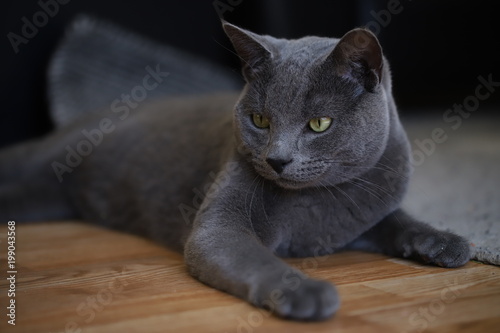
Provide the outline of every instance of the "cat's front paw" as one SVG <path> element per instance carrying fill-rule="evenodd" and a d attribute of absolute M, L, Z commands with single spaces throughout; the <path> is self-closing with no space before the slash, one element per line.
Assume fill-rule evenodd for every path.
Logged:
<path fill-rule="evenodd" d="M 423 262 L 438 265 L 438 266 L 451 268 L 465 265 L 470 259 L 470 247 L 468 241 L 464 238 L 448 232 L 439 231 L 434 233 L 424 233 L 416 235 L 412 240 L 412 248 L 406 248 L 405 253 L 413 252 L 413 254 L 420 258 Z"/>
<path fill-rule="evenodd" d="M 323 320 L 332 316 L 337 310 L 341 302 L 335 287 L 331 284 L 327 282 L 305 278 L 295 278 L 291 278 L 292 283 L 285 283 L 282 281 L 278 283 L 270 283 L 260 288 L 259 294 L 255 300 L 254 304 L 267 309 L 277 315 L 288 319 L 303 320 Z"/>

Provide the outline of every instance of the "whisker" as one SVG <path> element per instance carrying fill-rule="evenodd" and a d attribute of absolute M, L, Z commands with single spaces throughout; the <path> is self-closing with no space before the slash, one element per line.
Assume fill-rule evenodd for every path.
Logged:
<path fill-rule="evenodd" d="M 336 185 L 332 185 L 334 188 L 350 200 L 357 208 L 361 213 L 362 211 L 358 204 L 344 191 L 339 187 Z"/>
<path fill-rule="evenodd" d="M 395 198 L 392 192 L 384 187 L 380 185 L 370 181 L 364 179 L 359 177 L 354 177 L 353 180 L 359 181 L 372 186 L 376 189 L 380 191 L 394 199 L 396 199 Z"/>
<path fill-rule="evenodd" d="M 403 180 L 408 181 L 409 177 L 396 170 L 396 169 L 386 164 L 382 163 L 379 161 L 376 166 L 364 167 L 365 166 L 351 165 L 345 167 L 356 169 L 364 169 L 368 171 L 373 170 L 378 170 L 388 172 L 390 172 L 392 176 L 394 176 L 398 177 Z M 327 159 L 323 161 L 328 163 L 335 164 L 342 164 L 344 165 L 348 162 L 329 159 Z"/>
<path fill-rule="evenodd" d="M 400 174 L 401 176 L 401 172 L 400 172 L 394 168 L 390 167 L 390 166 L 379 161 L 378 164 L 382 166 L 384 166 L 396 174 Z M 405 161 L 407 166 L 411 166 L 411 161 L 408 159 Z M 388 161 L 389 161 L 390 164 L 391 160 L 387 157 L 383 156 L 381 157 Z M 404 176 L 407 179 L 410 177 Z"/>
<path fill-rule="evenodd" d="M 352 180 L 350 180 L 349 183 L 365 191 L 380 201 L 383 205 L 388 206 L 390 205 L 384 200 L 384 198 L 373 190 L 368 187 L 358 183 Z"/>
<path fill-rule="evenodd" d="M 250 186 L 250 190 L 251 189 L 255 183 L 255 185 L 254 189 L 251 191 L 252 193 L 249 204 L 247 208 L 247 215 L 250 220 L 251 220 L 252 210 L 253 201 L 255 194 L 257 188 L 259 184 L 260 177 L 261 176 L 257 175 L 256 176 L 253 180 Z M 247 192 L 245 198 L 245 203 L 248 202 L 248 196 L 249 192 Z M 257 184 L 256 182 L 257 180 Z"/>
<path fill-rule="evenodd" d="M 386 204 L 383 200 L 382 196 L 373 189 L 368 187 L 368 186 L 372 186 L 377 190 L 388 196 L 393 199 L 395 199 L 395 198 L 391 192 L 384 187 L 378 184 L 362 178 L 360 177 L 353 177 L 352 179 L 348 180 L 348 183 L 352 184 L 366 191 L 376 197 L 380 200 L 384 202 L 384 204 Z M 367 186 L 362 185 L 356 182 L 356 181 L 361 182 L 367 185 Z M 340 176 L 345 175 L 345 174 L 339 171 Z"/>
<path fill-rule="evenodd" d="M 327 185 L 323 184 L 324 183 L 320 181 L 321 188 L 323 188 L 327 190 L 334 200 L 334 201 L 338 201 L 338 200 L 331 190 L 329 189 Z M 323 194 L 323 191 L 322 192 Z"/>
<path fill-rule="evenodd" d="M 270 224 L 270 222 L 268 214 L 267 214 L 264 202 L 264 200 L 261 200 L 262 210 L 264 214 L 267 224 Z M 260 178 L 259 177 L 259 182 L 261 185 L 261 198 L 264 198 L 264 190 L 265 183 L 264 179 Z"/>

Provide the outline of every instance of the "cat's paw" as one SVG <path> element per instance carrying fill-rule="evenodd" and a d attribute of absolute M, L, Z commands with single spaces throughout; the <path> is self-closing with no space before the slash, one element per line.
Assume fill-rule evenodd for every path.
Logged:
<path fill-rule="evenodd" d="M 256 305 L 264 308 L 281 317 L 298 320 L 323 320 L 329 318 L 338 310 L 340 303 L 340 299 L 335 287 L 331 284 L 325 281 L 297 278 L 293 284 L 282 283 L 269 283 L 260 290 L 260 295 L 255 303 Z"/>
<path fill-rule="evenodd" d="M 448 232 L 439 231 L 434 233 L 424 233 L 416 235 L 412 240 L 412 249 L 405 249 L 406 254 L 410 250 L 413 254 L 420 258 L 423 262 L 437 265 L 443 267 L 447 267 L 451 268 L 465 265 L 470 259 L 470 247 L 468 241 L 464 238 Z"/>

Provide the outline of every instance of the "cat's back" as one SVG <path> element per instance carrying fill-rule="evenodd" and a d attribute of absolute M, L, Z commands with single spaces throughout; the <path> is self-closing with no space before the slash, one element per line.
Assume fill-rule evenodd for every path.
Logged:
<path fill-rule="evenodd" d="M 161 100 L 139 107 L 122 119 L 118 115 L 111 112 L 105 113 L 92 123 L 81 126 L 88 132 L 98 129 L 104 118 L 109 120 L 108 133 L 103 133 L 103 138 L 88 157 L 82 157 L 81 172 L 75 172 L 74 176 L 88 177 L 88 173 L 98 173 L 94 179 L 105 181 L 107 179 L 99 179 L 99 173 L 108 177 L 121 175 L 129 177 L 151 177 L 146 171 L 162 170 L 163 178 L 179 178 L 180 173 L 189 172 L 192 168 L 203 174 L 205 168 L 215 168 L 223 150 L 231 144 L 233 135 L 231 111 L 237 97 L 234 93 L 193 97 L 184 97 Z M 75 148 L 82 142 L 74 142 Z M 81 140 L 86 140 L 86 136 L 80 136 Z"/>
<path fill-rule="evenodd" d="M 109 119 L 108 133 L 104 133 L 100 144 L 94 147 L 92 153 L 83 158 L 81 162 L 67 178 L 65 184 L 72 199 L 84 218 L 104 221 L 108 224 L 126 224 L 132 229 L 146 225 L 154 227 L 155 223 L 168 219 L 170 224 L 176 224 L 180 227 L 189 225 L 178 207 L 183 204 L 192 207 L 197 190 L 203 191 L 204 187 L 218 170 L 226 152 L 230 151 L 233 144 L 232 110 L 238 95 L 229 93 L 208 96 L 175 98 L 151 103 L 137 108 L 123 119 L 111 112 L 101 115 L 95 120 L 83 126 L 89 132 L 101 123 L 103 119 Z M 139 232 L 151 235 L 151 230 L 138 230 Z M 78 141 L 72 141 L 75 148 L 79 145 Z M 85 136 L 79 136 L 81 140 L 85 140 Z"/>
<path fill-rule="evenodd" d="M 114 163 L 125 160 L 139 163 L 146 162 L 148 157 L 155 161 L 168 163 L 174 157 L 188 156 L 192 158 L 201 157 L 227 140 L 233 134 L 231 110 L 238 96 L 232 93 L 201 96 L 188 96 L 155 101 L 132 109 L 125 113 L 114 112 L 112 108 L 103 112 L 84 119 L 61 131 L 66 138 L 65 143 L 74 146 L 74 150 L 78 153 L 84 152 L 85 148 L 92 151 L 87 155 L 82 153 L 82 167 L 88 164 L 112 162 L 107 157 L 119 158 Z M 84 141 L 90 142 L 94 147 L 87 147 Z"/>

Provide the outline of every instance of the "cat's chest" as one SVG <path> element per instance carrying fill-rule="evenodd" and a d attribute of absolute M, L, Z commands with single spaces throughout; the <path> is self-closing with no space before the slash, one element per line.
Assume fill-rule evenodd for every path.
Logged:
<path fill-rule="evenodd" d="M 289 220 L 292 225 L 299 227 L 309 227 L 316 225 L 322 229 L 330 223 L 334 222 L 332 219 L 336 210 L 335 204 L 328 200 L 325 200 L 321 198 L 307 196 L 305 197 L 298 197 L 290 202 L 284 203 L 280 210 L 280 215 L 275 218 L 285 218 Z"/>
<path fill-rule="evenodd" d="M 264 203 L 265 210 L 264 214 L 266 223 L 257 223 L 257 229 L 265 243 L 276 248 L 277 253 L 286 256 L 309 256 L 322 255 L 334 252 L 356 238 L 367 229 L 367 225 L 375 223 L 370 216 L 368 207 L 363 207 L 363 200 L 359 198 L 340 197 L 338 192 L 326 189 L 322 191 L 318 190 L 289 193 L 284 193 L 275 196 Z"/>
<path fill-rule="evenodd" d="M 315 194 L 297 194 L 293 195 L 285 196 L 274 202 L 275 208 L 270 210 L 273 212 L 271 218 L 280 226 L 285 226 L 294 232 L 300 230 L 311 233 L 320 233 L 330 229 L 337 224 L 337 217 L 341 212 L 341 208 L 334 198 Z"/>

